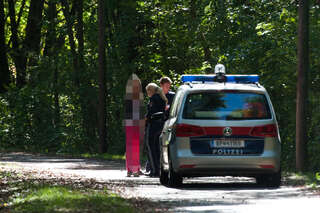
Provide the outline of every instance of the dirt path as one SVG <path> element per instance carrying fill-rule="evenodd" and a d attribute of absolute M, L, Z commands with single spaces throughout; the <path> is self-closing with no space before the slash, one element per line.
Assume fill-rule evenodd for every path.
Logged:
<path fill-rule="evenodd" d="M 312 209 L 317 212 L 320 199 L 320 195 L 305 187 L 299 187 L 283 186 L 278 189 L 267 189 L 257 187 L 253 179 L 245 178 L 218 177 L 190 179 L 185 180 L 182 188 L 176 189 L 168 188 L 160 185 L 158 178 L 151 178 L 143 176 L 137 178 L 131 177 L 126 177 L 125 165 L 123 162 L 111 161 L 103 161 L 75 158 L 62 158 L 20 153 L 12 153 L 8 154 L 0 154 L 0 169 L 5 170 L 16 170 L 34 172 L 39 176 L 44 175 L 45 177 L 58 175 L 70 178 L 79 179 L 89 179 L 109 185 L 113 191 L 127 198 L 137 198 L 141 200 L 148 200 L 158 204 L 158 212 L 165 210 L 169 212 L 217 212 L 221 213 L 240 212 L 279 212 L 283 210 L 287 212 L 302 212 L 308 209 Z M 152 211 L 157 211 L 154 207 Z"/>

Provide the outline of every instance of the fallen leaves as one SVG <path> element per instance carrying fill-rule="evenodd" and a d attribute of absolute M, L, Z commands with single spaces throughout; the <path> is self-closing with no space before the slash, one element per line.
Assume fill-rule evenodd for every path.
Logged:
<path fill-rule="evenodd" d="M 41 185 L 60 186 L 66 186 L 80 191 L 84 193 L 92 193 L 92 189 L 98 192 L 103 192 L 107 194 L 111 192 L 124 197 L 124 188 L 131 183 L 117 182 L 99 181 L 93 178 L 88 178 L 70 173 L 46 169 L 41 169 L 37 167 L 8 166 L 8 164 L 1 164 L 0 169 L 0 212 L 10 212 L 11 201 L 22 194 L 22 193 L 27 194 L 32 187 Z M 144 199 L 139 199 L 131 198 L 126 200 L 139 211 L 144 212 L 162 212 L 157 210 L 157 204 Z M 132 182 L 131 185 L 137 184 Z"/>

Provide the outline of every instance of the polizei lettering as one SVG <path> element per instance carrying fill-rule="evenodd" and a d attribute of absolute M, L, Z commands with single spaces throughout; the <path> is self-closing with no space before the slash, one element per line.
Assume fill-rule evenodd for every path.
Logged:
<path fill-rule="evenodd" d="M 213 149 L 212 152 L 212 154 L 217 155 L 242 155 L 244 154 L 243 149 Z"/>

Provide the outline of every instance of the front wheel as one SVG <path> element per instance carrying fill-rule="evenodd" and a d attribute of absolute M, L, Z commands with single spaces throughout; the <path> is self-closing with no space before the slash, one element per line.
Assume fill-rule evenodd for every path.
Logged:
<path fill-rule="evenodd" d="M 173 168 L 171 160 L 169 160 L 169 165 L 168 182 L 168 186 L 171 187 L 180 187 L 182 185 L 183 181 L 183 180 L 182 176 L 177 173 L 173 170 Z"/>
<path fill-rule="evenodd" d="M 161 184 L 166 186 L 167 184 L 168 186 L 169 178 L 169 172 L 164 170 L 163 168 L 164 167 L 160 165 L 160 182 Z"/>
<path fill-rule="evenodd" d="M 160 183 L 165 186 L 167 186 L 169 181 L 169 172 L 164 170 L 163 166 L 164 162 L 163 157 L 164 159 L 163 154 L 164 156 L 163 150 L 161 145 L 160 147 L 160 175 L 159 180 L 160 178 Z M 160 144 L 162 140 L 160 138 Z"/>

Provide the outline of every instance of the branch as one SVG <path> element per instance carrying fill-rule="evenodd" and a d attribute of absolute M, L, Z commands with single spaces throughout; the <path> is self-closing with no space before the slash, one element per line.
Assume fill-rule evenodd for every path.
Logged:
<path fill-rule="evenodd" d="M 23 0 L 22 4 L 20 8 L 19 14 L 18 15 L 17 26 L 19 26 L 22 14 L 26 1 L 27 0 Z"/>

